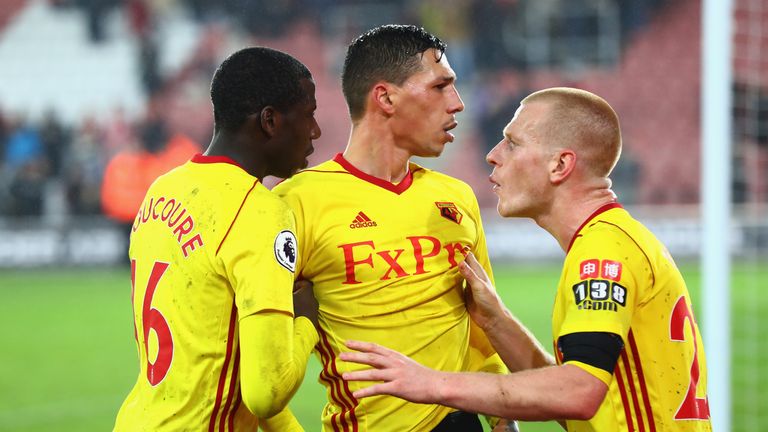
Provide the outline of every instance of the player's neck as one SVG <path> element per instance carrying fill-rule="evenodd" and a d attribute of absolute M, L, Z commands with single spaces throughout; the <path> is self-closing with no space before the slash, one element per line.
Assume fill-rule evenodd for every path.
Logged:
<path fill-rule="evenodd" d="M 568 194 L 568 199 L 561 198 L 553 200 L 552 205 L 546 213 L 540 215 L 534 219 L 537 224 L 547 231 L 555 238 L 566 253 L 574 237 L 585 222 L 598 210 L 604 206 L 616 202 L 616 195 L 609 189 L 603 189 L 580 194 Z M 581 197 L 575 199 L 572 197 Z"/>
<path fill-rule="evenodd" d="M 395 184 L 404 179 L 408 172 L 408 166 L 411 154 L 396 146 L 389 131 L 375 128 L 367 124 L 363 125 L 359 124 L 353 127 L 347 147 L 343 154 L 344 158 L 358 169 L 370 175 Z"/>
<path fill-rule="evenodd" d="M 265 167 L 260 158 L 255 155 L 253 150 L 249 153 L 244 150 L 245 146 L 239 140 L 237 134 L 219 131 L 215 134 L 209 146 L 203 153 L 208 156 L 223 156 L 232 160 L 252 176 L 262 179 L 265 175 Z"/>

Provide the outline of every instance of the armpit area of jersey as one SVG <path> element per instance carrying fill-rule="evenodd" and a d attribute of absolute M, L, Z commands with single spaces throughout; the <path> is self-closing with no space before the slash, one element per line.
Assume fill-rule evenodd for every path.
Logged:
<path fill-rule="evenodd" d="M 580 332 L 561 336 L 558 340 L 558 348 L 563 356 L 562 364 L 571 361 L 578 361 L 606 371 L 612 373 L 624 344 L 620 336 L 613 333 L 601 332 Z"/>

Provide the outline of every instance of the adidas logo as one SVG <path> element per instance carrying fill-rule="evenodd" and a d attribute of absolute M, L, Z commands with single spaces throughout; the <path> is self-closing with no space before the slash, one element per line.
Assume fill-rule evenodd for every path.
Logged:
<path fill-rule="evenodd" d="M 360 211 L 356 217 L 349 226 L 351 228 L 359 228 L 372 227 L 377 226 L 376 222 L 371 220 L 370 218 L 361 211 Z"/>

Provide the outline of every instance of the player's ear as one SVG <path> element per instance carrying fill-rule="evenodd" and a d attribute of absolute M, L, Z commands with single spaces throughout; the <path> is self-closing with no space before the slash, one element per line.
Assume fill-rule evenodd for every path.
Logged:
<path fill-rule="evenodd" d="M 260 124 L 260 128 L 269 139 L 274 136 L 279 123 L 279 113 L 271 106 L 267 106 L 262 109 L 258 115 L 258 120 Z M 253 116 L 249 116 L 249 118 Z"/>
<path fill-rule="evenodd" d="M 553 153 L 549 163 L 549 176 L 552 183 L 556 185 L 563 183 L 568 178 L 575 168 L 577 156 L 573 150 L 567 149 L 559 149 Z"/>
<path fill-rule="evenodd" d="M 394 97 L 394 88 L 386 82 L 376 83 L 370 93 L 371 102 L 377 106 L 381 110 L 387 114 L 390 114 L 394 113 L 394 105 L 393 101 Z"/>

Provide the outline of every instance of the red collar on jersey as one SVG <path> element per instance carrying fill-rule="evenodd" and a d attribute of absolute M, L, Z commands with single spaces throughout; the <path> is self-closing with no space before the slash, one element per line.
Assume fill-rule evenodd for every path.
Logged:
<path fill-rule="evenodd" d="M 226 156 L 209 156 L 198 153 L 193 156 L 190 160 L 195 163 L 207 164 L 208 163 L 225 163 L 233 165 L 238 167 L 244 170 L 237 162 L 230 158 Z"/>
<path fill-rule="evenodd" d="M 623 208 L 618 202 L 612 201 L 612 202 L 605 204 L 600 207 L 587 218 L 579 227 L 576 231 L 570 242 L 566 251 L 566 253 L 569 252 L 576 238 L 580 236 L 580 231 L 593 219 L 602 213 L 614 208 Z"/>
<path fill-rule="evenodd" d="M 392 183 L 368 174 L 358 169 L 343 157 L 342 153 L 339 153 L 332 159 L 336 162 L 351 174 L 362 180 L 383 188 L 399 195 L 408 189 L 412 183 L 413 179 L 412 172 L 409 170 L 403 180 L 397 184 Z"/>

